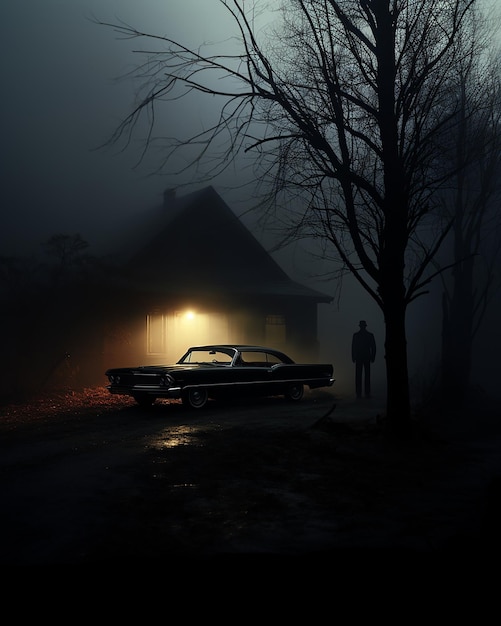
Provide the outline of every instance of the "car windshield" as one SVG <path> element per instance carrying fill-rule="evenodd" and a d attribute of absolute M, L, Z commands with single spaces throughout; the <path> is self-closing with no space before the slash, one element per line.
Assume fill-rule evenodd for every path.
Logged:
<path fill-rule="evenodd" d="M 230 350 L 210 349 L 191 349 L 180 359 L 179 363 L 209 363 L 230 365 L 234 355 L 234 351 Z"/>

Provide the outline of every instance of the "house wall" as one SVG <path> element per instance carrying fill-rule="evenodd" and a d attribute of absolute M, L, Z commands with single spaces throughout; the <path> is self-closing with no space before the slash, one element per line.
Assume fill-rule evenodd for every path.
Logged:
<path fill-rule="evenodd" d="M 297 362 L 317 361 L 319 353 L 317 311 L 317 304 L 310 301 L 296 301 L 291 303 L 288 309 L 288 331 L 287 342 L 291 347 L 291 355 Z"/>
<path fill-rule="evenodd" d="M 188 305 L 184 302 L 172 302 L 150 307 L 147 313 L 142 310 L 127 318 L 123 317 L 108 326 L 103 348 L 103 368 L 147 364 L 176 362 L 191 345 L 215 343 L 237 343 L 265 345 L 281 349 L 298 361 L 315 360 L 318 354 L 316 308 L 315 304 L 300 305 L 287 302 L 255 306 L 236 306 L 223 308 L 203 303 Z"/>

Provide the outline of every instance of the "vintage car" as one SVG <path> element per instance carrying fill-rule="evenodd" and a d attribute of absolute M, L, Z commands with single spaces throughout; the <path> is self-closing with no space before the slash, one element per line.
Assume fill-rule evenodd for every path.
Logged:
<path fill-rule="evenodd" d="M 305 385 L 312 389 L 333 386 L 333 366 L 329 364 L 298 364 L 285 354 L 277 350 L 265 347 L 241 345 L 209 345 L 190 348 L 175 365 L 152 365 L 124 368 L 113 368 L 106 371 L 109 382 L 107 388 L 111 393 L 131 396 L 141 405 L 151 405 L 158 398 L 181 398 L 183 403 L 190 407 L 198 409 L 204 407 L 210 398 L 215 399 L 233 394 L 238 396 L 251 395 L 267 396 L 284 395 L 288 400 L 297 401 L 302 399 Z"/>

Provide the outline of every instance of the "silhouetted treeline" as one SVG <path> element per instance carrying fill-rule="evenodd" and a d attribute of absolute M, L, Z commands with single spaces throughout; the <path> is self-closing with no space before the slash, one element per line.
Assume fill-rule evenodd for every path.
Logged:
<path fill-rule="evenodd" d="M 75 389 L 94 384 L 102 379 L 99 364 L 93 363 L 99 337 L 94 331 L 99 321 L 99 310 L 103 301 L 105 290 L 103 279 L 111 272 L 105 261 L 88 254 L 89 244 L 79 235 L 56 234 L 48 240 L 40 257 L 0 257 L 0 337 L 2 360 L 0 383 L 0 398 L 6 399 L 48 389 Z"/>

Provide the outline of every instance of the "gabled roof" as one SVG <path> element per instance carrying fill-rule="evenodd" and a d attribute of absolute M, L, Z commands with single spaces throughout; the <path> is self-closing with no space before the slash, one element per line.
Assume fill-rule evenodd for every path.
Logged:
<path fill-rule="evenodd" d="M 164 209 L 149 239 L 125 265 L 130 280 L 141 283 L 145 288 L 152 287 L 171 293 L 177 289 L 214 287 L 234 293 L 250 293 L 264 296 L 278 295 L 312 299 L 319 302 L 330 302 L 331 297 L 292 281 L 278 264 L 238 218 L 211 185 L 200 190 L 179 198 L 172 197 L 165 203 Z"/>

